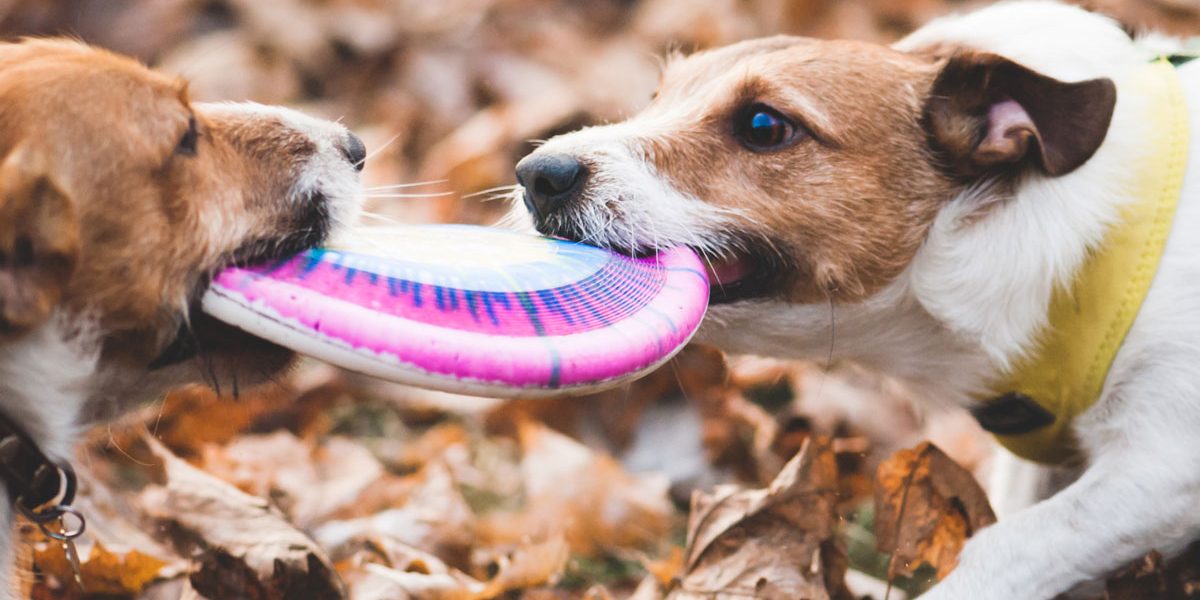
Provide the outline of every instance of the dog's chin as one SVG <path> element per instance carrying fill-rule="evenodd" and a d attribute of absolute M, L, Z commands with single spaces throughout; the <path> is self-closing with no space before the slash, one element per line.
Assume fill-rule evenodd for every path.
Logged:
<path fill-rule="evenodd" d="M 296 354 L 290 350 L 218 320 L 200 310 L 200 300 L 210 285 L 212 275 L 225 268 L 263 264 L 284 259 L 322 244 L 327 236 L 329 220 L 316 218 L 306 227 L 296 228 L 297 233 L 281 237 L 256 239 L 245 242 L 196 283 L 187 311 L 180 319 L 182 323 L 172 339 L 148 366 L 152 372 L 195 360 L 197 370 L 211 383 L 219 385 L 226 381 L 250 385 L 273 379 L 295 361 Z"/>
<path fill-rule="evenodd" d="M 198 373 L 200 379 L 216 387 L 227 385 L 234 387 L 253 385 L 274 379 L 288 368 L 295 360 L 296 354 L 287 348 L 255 336 L 212 317 L 198 309 L 198 303 L 194 303 L 185 320 L 172 339 L 149 365 L 150 372 L 174 373 L 173 377 L 191 377 L 179 374 Z"/>
<path fill-rule="evenodd" d="M 296 355 L 293 351 L 253 335 L 198 311 L 193 314 L 192 333 L 197 349 L 194 359 L 203 376 L 218 385 L 256 385 L 276 378 L 295 362 Z"/>

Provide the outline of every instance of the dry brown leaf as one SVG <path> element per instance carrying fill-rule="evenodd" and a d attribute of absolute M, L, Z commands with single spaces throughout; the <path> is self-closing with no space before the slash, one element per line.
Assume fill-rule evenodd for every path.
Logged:
<path fill-rule="evenodd" d="M 1152 552 L 1141 558 L 1108 579 L 1104 596 L 1096 600 L 1142 600 L 1148 598 L 1167 600 L 1195 600 L 1200 597 L 1200 543 L 1194 543 L 1181 554 L 1166 561 L 1158 552 Z"/>
<path fill-rule="evenodd" d="M 450 572 L 450 568 L 437 556 L 386 536 L 371 536 L 355 540 L 343 546 L 342 553 L 349 553 L 348 557 L 339 559 L 337 564 L 339 572 L 348 573 L 369 563 L 381 564 L 391 569 L 429 574 Z"/>
<path fill-rule="evenodd" d="M 189 563 L 166 545 L 152 538 L 153 532 L 126 495 L 103 484 L 102 474 L 95 467 L 108 464 L 97 460 L 80 460 L 75 468 L 80 491 L 73 505 L 86 519 L 86 530 L 74 541 L 80 560 L 84 591 L 79 591 L 73 582 L 74 573 L 60 544 L 46 538 L 42 532 L 32 525 L 22 528 L 29 547 L 29 557 L 39 573 L 50 577 L 39 577 L 34 587 L 61 589 L 71 599 L 83 594 L 135 595 L 156 582 L 177 577 L 187 572 Z M 33 594 L 48 591 L 34 589 Z"/>
<path fill-rule="evenodd" d="M 545 539 L 562 532 L 575 553 L 591 554 L 604 549 L 638 547 L 655 542 L 668 532 L 675 512 L 668 499 L 668 484 L 664 477 L 627 474 L 616 461 L 542 425 L 527 422 L 520 426 L 520 439 L 524 455 L 520 466 L 527 500 L 525 508 L 518 514 L 491 514 L 483 523 L 485 538 L 494 543 L 514 543 L 526 539 Z"/>
<path fill-rule="evenodd" d="M 375 536 L 356 540 L 343 546 L 341 551 L 350 555 L 337 561 L 337 568 L 347 585 L 352 599 L 382 598 L 404 598 L 413 593 L 430 588 L 438 590 L 455 590 L 474 583 L 472 579 L 446 565 L 439 557 L 388 537 Z M 406 582 L 418 587 L 404 588 Z"/>
<path fill-rule="evenodd" d="M 269 434 L 243 436 L 224 446 L 208 445 L 202 448 L 200 467 L 252 495 L 271 498 L 299 527 L 306 528 L 353 504 L 368 487 L 384 477 L 384 468 L 366 447 L 345 437 L 329 437 L 319 444 L 302 440 L 285 430 Z"/>
<path fill-rule="evenodd" d="M 1174 596 L 1168 596 L 1168 585 L 1166 569 L 1162 555 L 1156 551 L 1148 554 L 1112 577 L 1107 581 L 1106 588 L 1105 600 L 1134 600 L 1146 598 L 1154 598 L 1166 600 Z"/>
<path fill-rule="evenodd" d="M 264 414 L 290 404 L 294 398 L 294 391 L 275 387 L 266 387 L 242 394 L 236 402 L 220 397 L 207 387 L 198 385 L 181 388 L 167 395 L 159 405 L 144 413 L 148 428 L 174 453 L 184 456 L 195 455 L 207 443 L 223 444 L 231 441 Z M 115 442 L 119 447 L 136 446 L 136 437 L 143 431 L 130 429 L 125 436 L 116 438 Z"/>
<path fill-rule="evenodd" d="M 809 440 L 767 489 L 743 490 L 733 486 L 720 486 L 710 494 L 694 493 L 689 526 L 685 570 L 679 586 L 667 598 L 678 600 L 709 598 L 716 596 L 821 600 L 849 597 L 843 582 L 846 564 L 844 551 L 834 538 L 838 518 L 836 513 L 837 465 L 828 440 L 815 437 Z"/>
<path fill-rule="evenodd" d="M 88 549 L 80 549 L 80 571 L 84 588 L 88 594 L 131 595 L 139 594 L 147 585 L 160 577 L 168 563 L 155 557 L 144 554 L 133 548 L 123 553 L 113 552 L 96 542 Z M 73 582 L 74 572 L 61 546 L 55 543 L 49 543 L 35 550 L 33 562 L 39 570 L 52 575 L 62 582 Z"/>
<path fill-rule="evenodd" d="M 191 584 L 207 598 L 245 597 L 271 599 L 280 598 L 306 598 L 319 599 L 343 597 L 342 587 L 324 551 L 287 521 L 279 511 L 262 498 L 251 496 L 179 459 L 147 435 L 144 439 L 154 457 L 161 463 L 166 479 L 165 485 L 150 485 L 141 494 L 139 504 L 171 534 L 172 541 L 186 554 L 188 548 L 199 554 L 200 568 L 191 575 Z"/>
<path fill-rule="evenodd" d="M 473 543 L 476 517 L 459 490 L 449 470 L 441 463 L 431 462 L 416 475 L 407 478 L 407 494 L 403 500 L 396 498 L 396 506 L 357 518 L 330 520 L 313 529 L 313 537 L 325 548 L 336 549 L 357 539 L 374 536 L 385 537 L 441 555 L 461 553 Z"/>
<path fill-rule="evenodd" d="M 217 101 L 252 98 L 264 103 L 277 103 L 295 99 L 300 88 L 299 76 L 286 61 L 278 57 L 266 56 L 257 50 L 255 38 L 242 30 L 225 30 L 190 39 L 172 49 L 160 62 L 160 69 L 188 78 L 190 97 L 203 101 Z"/>
<path fill-rule="evenodd" d="M 522 547 L 509 556 L 501 557 L 497 562 L 499 569 L 497 574 L 476 597 L 482 600 L 497 597 L 508 591 L 546 584 L 553 584 L 565 569 L 570 555 L 570 548 L 563 536 L 559 535 L 543 542 Z"/>
<path fill-rule="evenodd" d="M 669 588 L 682 575 L 684 567 L 684 549 L 676 546 L 671 548 L 671 550 L 667 557 L 661 560 L 643 559 L 643 564 L 646 569 L 663 588 Z"/>
<path fill-rule="evenodd" d="M 967 539 L 981 528 L 994 523 L 996 519 L 984 492 L 970 473 L 957 464 L 931 443 L 925 442 L 912 449 L 899 451 L 878 467 L 876 478 L 875 501 L 875 528 L 877 549 L 892 555 L 889 565 L 889 578 L 911 575 L 922 563 L 935 567 L 939 579 L 945 577 L 956 565 L 958 555 Z"/>
<path fill-rule="evenodd" d="M 389 548 L 390 566 L 366 561 L 357 572 L 347 574 L 354 600 L 375 600 L 413 598 L 444 600 L 488 600 L 499 597 L 511 591 L 553 583 L 564 572 L 569 556 L 569 547 L 563 537 L 559 536 L 543 542 L 525 545 L 497 559 L 498 572 L 490 581 L 482 582 L 444 564 L 432 556 L 422 555 L 416 560 L 413 553 L 396 553 L 397 548 Z"/>

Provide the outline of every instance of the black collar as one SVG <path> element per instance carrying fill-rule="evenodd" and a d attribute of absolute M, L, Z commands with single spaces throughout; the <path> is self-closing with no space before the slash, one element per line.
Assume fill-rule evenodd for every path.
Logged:
<path fill-rule="evenodd" d="M 70 509 L 76 491 L 76 478 L 73 470 L 67 462 L 57 463 L 49 459 L 25 432 L 0 412 L 0 483 L 4 487 L 10 501 L 19 513 L 34 522 L 43 525 L 60 517 L 65 512 L 75 512 Z"/>

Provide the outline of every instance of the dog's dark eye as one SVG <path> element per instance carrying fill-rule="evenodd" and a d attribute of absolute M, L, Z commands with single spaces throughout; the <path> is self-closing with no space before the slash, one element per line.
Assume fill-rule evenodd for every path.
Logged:
<path fill-rule="evenodd" d="M 734 132 L 739 141 L 749 149 L 757 151 L 764 151 L 776 149 L 790 142 L 795 136 L 797 129 L 793 123 L 777 111 L 764 105 L 755 104 L 742 111 L 737 115 L 734 126 Z"/>
<path fill-rule="evenodd" d="M 197 151 L 198 135 L 197 121 L 194 117 L 190 117 L 187 130 L 180 139 L 176 148 L 176 153 L 189 156 L 195 155 Z"/>

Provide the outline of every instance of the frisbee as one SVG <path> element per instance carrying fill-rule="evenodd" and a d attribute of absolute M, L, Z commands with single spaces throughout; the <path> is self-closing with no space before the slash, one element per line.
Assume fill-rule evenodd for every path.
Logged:
<path fill-rule="evenodd" d="M 202 301 L 202 309 L 210 315 L 264 339 L 345 368 L 393 381 L 451 392 L 502 397 L 535 397 L 594 391 L 634 379 L 667 361 L 687 343 L 701 322 L 708 304 L 709 282 L 701 259 L 688 248 L 673 248 L 649 257 L 633 258 L 583 244 L 496 229 L 461 225 L 394 227 L 353 249 L 314 249 L 272 264 L 229 268 L 218 273 Z"/>

